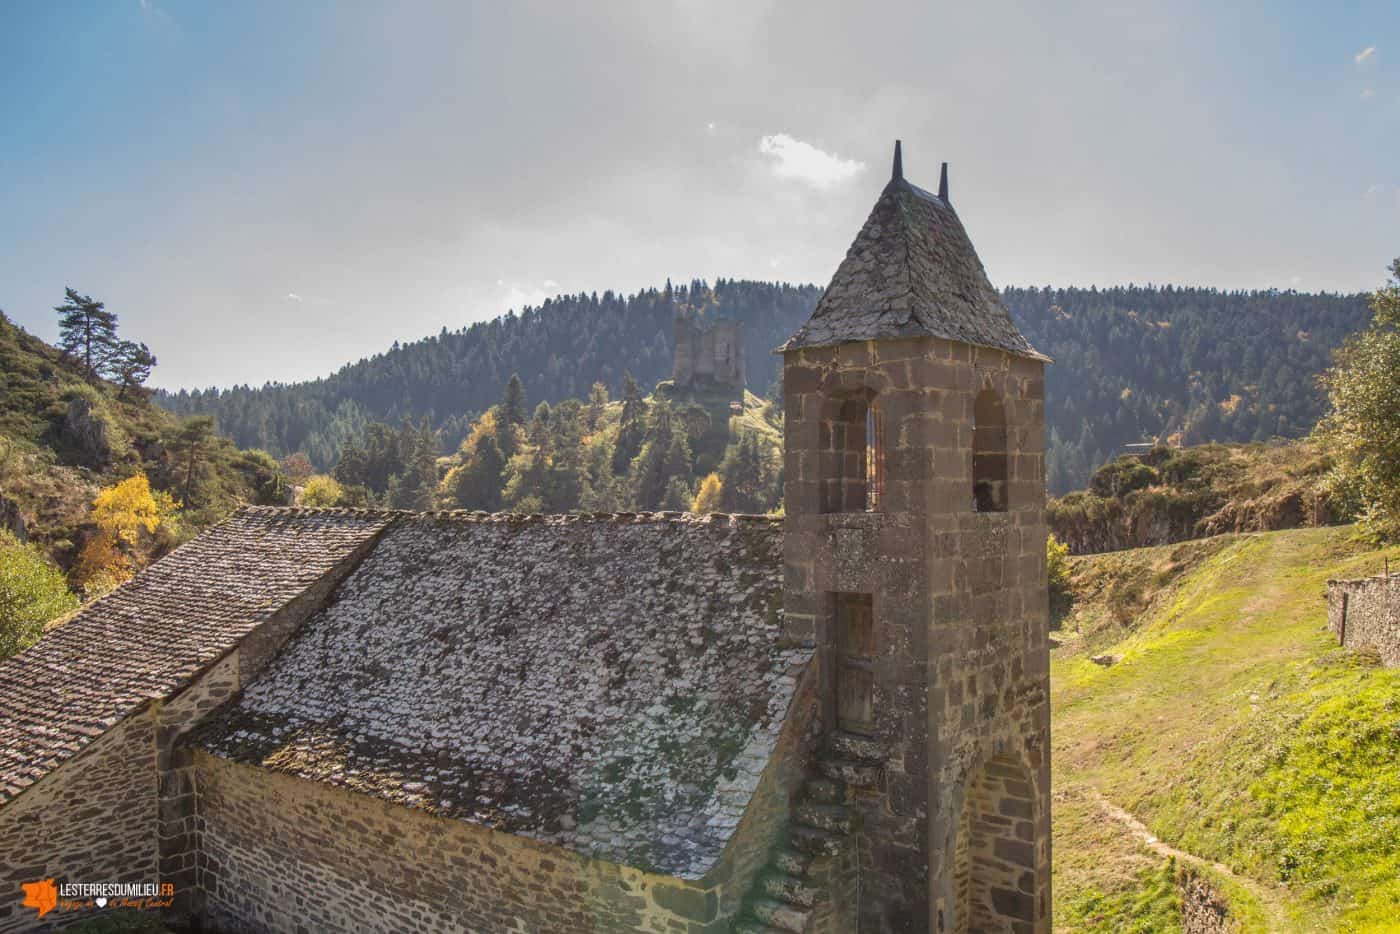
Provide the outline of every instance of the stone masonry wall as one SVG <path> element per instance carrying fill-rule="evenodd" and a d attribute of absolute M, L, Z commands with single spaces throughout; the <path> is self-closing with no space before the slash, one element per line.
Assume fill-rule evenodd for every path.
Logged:
<path fill-rule="evenodd" d="M 443 818 L 361 794 L 231 762 L 197 750 L 192 752 L 200 801 L 201 885 L 206 897 L 205 922 L 220 931 L 359 930 L 589 932 L 593 931 L 704 932 L 723 930 L 718 893 L 697 883 L 687 883 L 588 858 L 525 838 L 497 832 L 459 820 Z"/>
<path fill-rule="evenodd" d="M 120 722 L 78 755 L 0 809 L 0 933 L 54 929 L 83 916 L 72 912 L 50 912 L 40 923 L 33 908 L 22 907 L 21 883 L 53 878 L 58 882 L 152 882 L 157 880 L 156 802 L 155 797 L 155 717 L 149 708 Z"/>
<path fill-rule="evenodd" d="M 1393 574 L 1388 578 L 1382 575 L 1358 580 L 1328 580 L 1328 624 L 1341 645 L 1354 649 L 1373 648 L 1380 654 L 1383 664 L 1389 667 L 1400 666 L 1400 574 Z"/>
<path fill-rule="evenodd" d="M 831 594 L 872 593 L 875 619 L 874 706 L 877 738 L 887 750 L 881 794 L 854 802 L 861 867 L 861 931 L 954 931 L 959 909 L 953 890 L 953 857 L 965 791 L 989 760 L 1014 761 L 1027 774 L 1031 800 L 1029 885 L 1001 897 L 1020 931 L 1049 931 L 1050 901 L 1048 626 L 1045 568 L 1043 370 L 1041 362 L 969 345 L 928 338 L 849 343 L 785 353 L 786 441 L 785 622 L 793 639 L 809 638 L 827 658 L 835 651 Z M 832 465 L 821 430 L 843 398 L 859 393 L 874 396 L 885 445 L 880 512 L 824 513 L 820 488 Z M 1007 511 L 974 511 L 972 453 L 975 397 L 986 388 L 997 392 L 1004 407 L 1007 430 Z M 827 683 L 823 696 L 835 697 L 835 685 Z"/>

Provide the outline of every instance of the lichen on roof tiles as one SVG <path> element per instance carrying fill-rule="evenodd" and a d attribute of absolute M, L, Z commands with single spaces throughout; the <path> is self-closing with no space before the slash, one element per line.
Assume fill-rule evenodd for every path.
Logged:
<path fill-rule="evenodd" d="M 393 515 L 359 510 L 286 510 L 247 508 L 150 566 L 125 585 L 88 606 L 25 651 L 0 664 L 0 794 L 0 805 L 83 749 L 91 740 L 149 700 L 171 696 L 241 639 L 381 531 Z"/>
<path fill-rule="evenodd" d="M 401 519 L 231 710 L 194 740 L 214 754 L 379 796 L 454 818 L 478 822 L 596 856 L 685 877 L 701 877 L 717 860 L 759 781 L 810 652 L 781 648 L 781 523 L 764 517 L 658 515 L 523 517 L 441 514 Z"/>
<path fill-rule="evenodd" d="M 995 348 L 1020 356 L 1044 359 L 1019 332 L 990 282 L 960 219 L 948 202 L 896 176 L 885 188 L 810 317 L 779 350 L 784 351 L 864 340 L 933 337 Z"/>

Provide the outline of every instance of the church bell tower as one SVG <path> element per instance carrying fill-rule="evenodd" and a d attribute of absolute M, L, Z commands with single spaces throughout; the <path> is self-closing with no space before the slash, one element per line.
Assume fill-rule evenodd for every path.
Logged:
<path fill-rule="evenodd" d="M 785 409 L 785 614 L 789 630 L 817 646 L 826 736 L 875 751 L 881 779 L 873 787 L 851 791 L 856 853 L 850 912 L 859 931 L 944 932 L 1004 931 L 1034 934 L 1050 931 L 1050 775 L 1043 356 L 1020 334 L 990 282 L 950 201 L 945 163 L 937 195 L 905 181 L 897 142 L 892 176 L 808 321 L 783 345 Z"/>

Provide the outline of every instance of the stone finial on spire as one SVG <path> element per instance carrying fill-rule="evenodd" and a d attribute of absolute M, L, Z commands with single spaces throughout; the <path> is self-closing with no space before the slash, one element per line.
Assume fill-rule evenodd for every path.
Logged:
<path fill-rule="evenodd" d="M 941 167 L 940 180 L 938 192 L 939 199 L 946 203 L 949 203 L 948 182 L 948 162 L 943 162 Z"/>
<path fill-rule="evenodd" d="M 892 176 L 892 180 L 901 180 L 903 177 L 902 160 L 902 146 L 900 140 L 896 140 L 893 159 Z"/>

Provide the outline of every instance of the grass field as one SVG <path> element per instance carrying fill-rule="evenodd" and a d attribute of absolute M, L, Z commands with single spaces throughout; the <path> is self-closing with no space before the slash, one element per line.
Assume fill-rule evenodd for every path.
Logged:
<path fill-rule="evenodd" d="M 1075 612 L 1080 633 L 1066 632 L 1052 659 L 1057 930 L 1179 931 L 1171 887 L 1163 885 L 1165 861 L 1104 816 L 1098 795 L 1132 813 L 1166 844 L 1221 865 L 1220 885 L 1245 929 L 1316 931 L 1400 931 L 1400 670 L 1381 670 L 1374 657 L 1340 650 L 1325 628 L 1325 580 L 1377 573 L 1387 552 L 1367 549 L 1344 527 L 1231 536 L 1172 555 L 1173 547 L 1076 559 L 1076 583 L 1085 595 Z M 1114 574 L 1138 581 L 1130 598 L 1110 584 Z M 1121 656 L 1110 668 L 1091 663 L 1088 656 L 1101 651 Z M 1140 601 L 1133 618 L 1122 607 Z"/>

